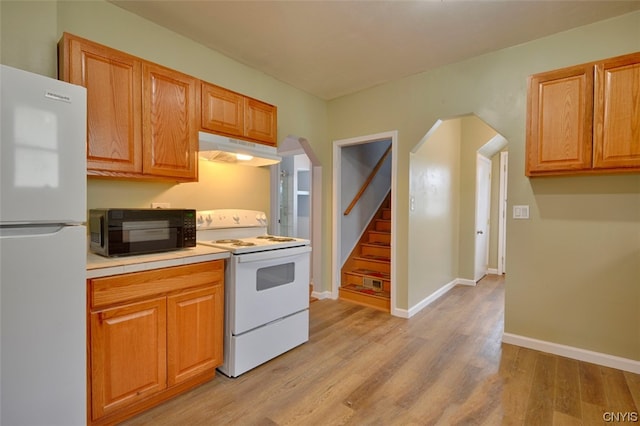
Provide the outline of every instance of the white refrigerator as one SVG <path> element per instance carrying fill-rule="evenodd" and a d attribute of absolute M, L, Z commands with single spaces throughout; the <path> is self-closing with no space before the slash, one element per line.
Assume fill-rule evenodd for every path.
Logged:
<path fill-rule="evenodd" d="M 0 426 L 64 425 L 70 426 L 86 424 L 86 256 L 86 89 L 50 78 L 0 65 L 0 373 Z"/>

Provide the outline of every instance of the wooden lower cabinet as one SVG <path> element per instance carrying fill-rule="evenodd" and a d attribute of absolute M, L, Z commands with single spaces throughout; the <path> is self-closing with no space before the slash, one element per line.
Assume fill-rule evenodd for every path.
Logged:
<path fill-rule="evenodd" d="M 223 292 L 220 286 L 213 287 L 182 293 L 168 298 L 168 381 L 169 386 L 182 382 L 203 372 L 213 369 L 222 363 L 223 355 L 222 344 L 214 344 L 223 340 L 223 321 L 215 321 L 216 313 L 222 312 L 224 308 Z"/>
<path fill-rule="evenodd" d="M 167 388 L 166 349 L 166 298 L 157 298 L 150 301 L 131 304 L 90 314 L 91 337 L 92 417 L 96 419 Z"/>
<path fill-rule="evenodd" d="M 145 410 L 214 377 L 216 367 L 222 364 L 223 343 L 224 287 L 224 260 L 218 260 L 182 266 L 99 278 L 88 280 L 88 355 L 89 425 L 114 424 Z"/>

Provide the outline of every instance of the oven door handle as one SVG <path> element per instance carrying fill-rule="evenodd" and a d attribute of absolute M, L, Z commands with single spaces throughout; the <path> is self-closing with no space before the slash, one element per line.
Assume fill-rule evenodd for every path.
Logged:
<path fill-rule="evenodd" d="M 283 249 L 278 249 L 252 253 L 235 255 L 239 263 L 244 263 L 257 261 L 274 259 L 293 256 L 306 253 L 311 251 L 311 247 L 307 245 L 301 246 Z"/>

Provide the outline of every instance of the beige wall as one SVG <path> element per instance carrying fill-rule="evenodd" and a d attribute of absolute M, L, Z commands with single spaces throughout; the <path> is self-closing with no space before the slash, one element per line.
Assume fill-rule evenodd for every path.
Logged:
<path fill-rule="evenodd" d="M 152 202 L 169 202 L 174 208 L 191 208 L 205 210 L 227 208 L 239 208 L 268 211 L 270 199 L 269 186 L 269 169 L 231 165 L 200 160 L 199 165 L 199 183 L 182 183 L 178 184 L 157 182 L 115 181 L 103 179 L 90 179 L 87 204 L 89 208 L 112 207 L 134 208 L 139 207 L 150 207 Z"/>
<path fill-rule="evenodd" d="M 474 280 L 475 271 L 476 201 L 476 167 L 478 150 L 497 134 L 495 130 L 490 127 L 475 115 L 461 117 L 462 125 L 460 171 L 460 248 L 458 256 L 458 278 Z"/>
<path fill-rule="evenodd" d="M 426 72 L 334 100 L 329 103 L 330 138 L 340 139 L 398 129 L 398 165 L 397 188 L 398 243 L 396 265 L 398 276 L 396 291 L 399 306 L 404 309 L 416 305 L 431 289 L 418 272 L 422 266 L 413 260 L 409 221 L 401 219 L 409 217 L 410 151 L 438 119 L 475 113 L 509 141 L 509 206 L 524 204 L 530 206 L 531 220 L 508 220 L 507 247 L 508 270 L 506 287 L 505 332 L 634 359 L 640 360 L 640 216 L 640 175 L 528 179 L 524 175 L 526 96 L 526 79 L 530 74 L 640 50 L 640 13 L 636 12 Z"/>
<path fill-rule="evenodd" d="M 59 38 L 57 26 L 57 5 L 55 1 L 1 1 L 0 6 L 0 63 L 54 78 L 57 78 L 57 53 L 55 46 Z"/>
<path fill-rule="evenodd" d="M 488 267 L 490 269 L 498 269 L 498 263 L 499 213 L 500 177 L 500 153 L 498 153 L 491 158 L 492 165 L 491 168 L 492 172 L 491 189 L 490 222 L 489 254 Z"/>
<path fill-rule="evenodd" d="M 460 174 L 462 122 L 459 118 L 440 122 L 410 157 L 410 193 L 413 198 L 414 210 L 409 212 L 408 226 L 411 231 L 408 237 L 409 264 L 414 266 L 409 270 L 409 281 L 420 282 L 421 286 L 398 287 L 395 294 L 404 300 L 420 300 L 438 290 L 442 285 L 450 282 L 458 277 L 459 232 L 460 206 Z"/>

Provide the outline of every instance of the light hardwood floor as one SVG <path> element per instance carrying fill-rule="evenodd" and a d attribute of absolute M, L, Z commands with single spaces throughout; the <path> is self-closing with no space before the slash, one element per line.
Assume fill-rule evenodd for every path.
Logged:
<path fill-rule="evenodd" d="M 488 275 L 475 287 L 458 286 L 409 320 L 401 319 L 382 312 L 341 301 L 321 300 L 311 304 L 310 337 L 309 342 L 235 379 L 230 379 L 219 373 L 214 380 L 158 407 L 129 420 L 126 425 L 431 425 L 481 424 L 486 425 L 580 425 L 607 424 L 609 413 L 637 413 L 640 406 L 640 375 L 628 373 L 501 343 L 503 323 L 504 278 Z"/>

